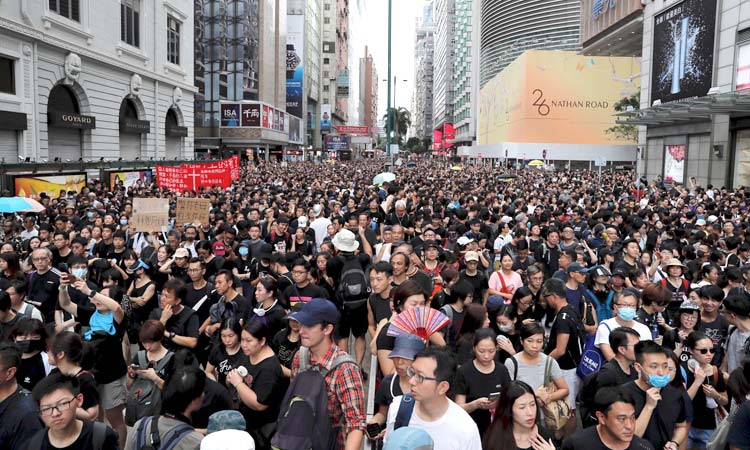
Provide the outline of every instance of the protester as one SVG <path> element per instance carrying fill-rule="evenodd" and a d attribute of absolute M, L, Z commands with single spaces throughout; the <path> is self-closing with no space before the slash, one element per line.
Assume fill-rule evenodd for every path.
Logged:
<path fill-rule="evenodd" d="M 0 447 L 4 450 L 25 450 L 29 439 L 43 428 L 39 418 L 39 411 L 38 406 L 29 392 L 16 382 L 17 370 L 21 363 L 21 354 L 14 344 L 7 343 L 0 343 Z"/>
<path fill-rule="evenodd" d="M 541 421 L 541 409 L 533 389 L 527 384 L 521 381 L 511 381 L 499 391 L 498 404 L 499 409 L 495 411 L 495 418 L 489 430 L 485 435 L 482 448 L 486 450 L 501 450 L 509 448 L 516 448 L 520 450 L 552 450 L 556 448 L 552 440 L 552 434 L 543 425 Z"/>

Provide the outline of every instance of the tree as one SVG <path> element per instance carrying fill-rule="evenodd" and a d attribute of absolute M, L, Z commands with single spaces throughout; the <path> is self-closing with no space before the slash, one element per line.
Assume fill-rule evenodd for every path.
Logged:
<path fill-rule="evenodd" d="M 395 133 L 395 137 L 392 137 L 392 142 L 401 145 L 402 143 L 402 136 L 406 135 L 411 124 L 410 112 L 406 108 L 400 107 L 397 109 L 395 108 L 391 108 L 390 113 L 383 116 L 383 120 L 389 120 L 390 116 L 391 129 L 392 133 Z"/>
<path fill-rule="evenodd" d="M 419 138 L 415 137 L 410 137 L 407 141 L 405 145 L 406 148 L 415 153 L 419 153 L 421 149 L 421 141 Z"/>
<path fill-rule="evenodd" d="M 612 136 L 616 139 L 630 141 L 637 141 L 638 137 L 638 127 L 634 125 L 618 124 L 606 130 L 605 133 Z M 614 104 L 613 107 L 616 112 L 635 111 L 639 110 L 640 106 L 640 90 L 635 94 L 623 98 Z"/>

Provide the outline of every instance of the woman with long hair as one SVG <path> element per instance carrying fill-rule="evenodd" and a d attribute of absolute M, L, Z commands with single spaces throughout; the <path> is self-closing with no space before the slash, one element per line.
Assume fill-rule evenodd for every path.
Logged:
<path fill-rule="evenodd" d="M 98 419 L 100 398 L 97 384 L 93 375 L 84 368 L 91 364 L 91 349 L 79 334 L 72 332 L 64 331 L 54 337 L 48 354 L 50 363 L 57 367 L 52 372 L 58 371 L 65 375 L 77 378 L 80 388 L 80 392 L 83 396 L 83 403 L 76 411 L 76 417 L 83 420 L 94 421 Z"/>
<path fill-rule="evenodd" d="M 494 322 L 491 317 L 490 323 L 491 327 L 495 332 L 497 336 L 497 341 L 498 353 L 497 358 L 500 363 L 504 363 L 506 359 L 522 350 L 519 328 L 520 323 L 516 311 L 516 305 L 508 305 L 502 304 L 494 313 Z"/>
<path fill-rule="evenodd" d="M 459 332 L 457 342 L 457 362 L 459 366 L 467 363 L 472 360 L 474 353 L 474 335 L 478 330 L 489 327 L 489 321 L 487 311 L 485 307 L 479 304 L 469 304 L 464 311 L 464 317 Z"/>
<path fill-rule="evenodd" d="M 315 255 L 314 260 L 314 264 L 312 264 L 311 276 L 316 284 L 326 290 L 330 298 L 335 298 L 335 289 L 334 282 L 331 277 L 327 273 L 327 264 L 333 257 L 331 253 L 322 251 Z"/>
<path fill-rule="evenodd" d="M 0 278 L 11 281 L 16 280 L 25 280 L 26 276 L 21 269 L 20 263 L 16 253 L 5 252 L 0 254 Z"/>
<path fill-rule="evenodd" d="M 469 413 L 478 426 L 480 435 L 484 435 L 491 422 L 491 411 L 497 408 L 497 401 L 499 391 L 498 387 L 506 385 L 510 380 L 507 368 L 503 364 L 496 363 L 495 356 L 497 351 L 496 342 L 496 336 L 492 329 L 484 328 L 473 333 L 473 346 L 474 360 L 460 366 L 452 390 L 455 395 L 455 402 Z"/>
<path fill-rule="evenodd" d="M 516 290 L 512 298 L 511 303 L 515 308 L 517 315 L 516 327 L 519 328 L 524 323 L 537 321 L 541 321 L 545 314 L 544 308 L 537 302 L 532 291 L 528 287 L 524 286 Z"/>
<path fill-rule="evenodd" d="M 484 436 L 482 448 L 486 450 L 555 450 L 552 440 L 552 434 L 542 426 L 540 405 L 531 386 L 522 381 L 511 381 L 500 390 L 497 409 L 492 424 Z"/>
<path fill-rule="evenodd" d="M 270 327 L 273 336 L 285 326 L 284 320 L 287 313 L 278 301 L 279 294 L 277 284 L 274 278 L 269 276 L 262 276 L 256 286 L 255 297 L 256 304 L 250 312 L 248 321 L 257 320 L 264 321 Z"/>
<path fill-rule="evenodd" d="M 500 270 L 493 272 L 489 279 L 489 285 L 488 292 L 490 296 L 501 296 L 507 304 L 511 301 L 516 290 L 524 285 L 521 276 L 512 269 L 514 262 L 513 256 L 508 252 L 503 252 L 500 258 Z"/>
<path fill-rule="evenodd" d="M 210 353 L 205 369 L 207 377 L 227 387 L 226 377 L 229 372 L 237 367 L 244 366 L 247 361 L 247 356 L 241 351 L 240 340 L 242 332 L 242 323 L 231 316 L 222 321 L 219 330 L 220 339 Z"/>

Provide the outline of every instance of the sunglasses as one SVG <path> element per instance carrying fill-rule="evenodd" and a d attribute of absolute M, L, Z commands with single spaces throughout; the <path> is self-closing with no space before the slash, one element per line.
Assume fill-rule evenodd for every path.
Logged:
<path fill-rule="evenodd" d="M 703 355 L 710 353 L 710 354 L 714 354 L 715 352 L 713 348 L 704 348 L 700 349 L 695 349 L 693 350 L 700 353 L 701 354 L 705 354 Z"/>

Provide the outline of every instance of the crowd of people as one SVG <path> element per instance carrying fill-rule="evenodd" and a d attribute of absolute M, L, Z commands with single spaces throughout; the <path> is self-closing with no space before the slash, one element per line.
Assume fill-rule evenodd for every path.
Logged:
<path fill-rule="evenodd" d="M 548 171 L 451 164 L 428 160 L 399 165 L 391 182 L 372 184 L 384 162 L 372 160 L 331 164 L 251 162 L 243 166 L 241 178 L 228 188 L 210 187 L 178 194 L 147 184 L 108 186 L 93 180 L 79 192 L 64 192 L 56 199 L 42 193 L 43 212 L 5 214 L 0 232 L 0 450 L 43 449 L 206 449 L 357 450 L 361 448 L 463 450 L 750 449 L 750 269 L 749 192 L 738 189 L 638 179 L 630 172 Z M 171 221 L 159 232 L 142 232 L 131 225 L 134 197 L 169 198 Z M 178 196 L 210 198 L 208 223 L 175 223 Z M 426 316 L 438 318 L 441 326 L 419 324 L 404 332 L 405 321 Z M 367 411 L 366 400 L 372 397 L 375 410 Z"/>

